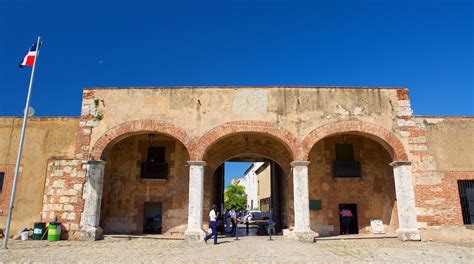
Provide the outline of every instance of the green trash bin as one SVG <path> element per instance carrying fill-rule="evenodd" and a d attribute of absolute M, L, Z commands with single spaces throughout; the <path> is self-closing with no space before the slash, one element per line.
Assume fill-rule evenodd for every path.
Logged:
<path fill-rule="evenodd" d="M 41 240 L 44 236 L 46 229 L 46 223 L 44 222 L 35 222 L 34 225 L 33 234 L 32 239 L 35 240 Z"/>
<path fill-rule="evenodd" d="M 48 226 L 48 241 L 58 241 L 60 240 L 61 232 L 61 224 L 58 222 L 50 222 Z"/>

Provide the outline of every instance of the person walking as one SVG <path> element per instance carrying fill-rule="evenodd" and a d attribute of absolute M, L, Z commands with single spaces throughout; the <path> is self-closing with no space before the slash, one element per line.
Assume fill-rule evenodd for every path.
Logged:
<path fill-rule="evenodd" d="M 232 208 L 230 213 L 231 221 L 232 225 L 231 236 L 235 236 L 236 235 L 238 222 L 237 221 L 237 214 L 234 208 Z"/>
<path fill-rule="evenodd" d="M 248 237 L 249 233 L 249 225 L 252 220 L 253 215 L 251 215 L 253 214 L 249 211 L 245 218 L 246 218 L 246 234 Z"/>
<path fill-rule="evenodd" d="M 231 230 L 231 223 L 230 210 L 228 209 L 227 208 L 224 215 L 225 223 L 225 232 L 226 236 L 230 236 Z"/>
<path fill-rule="evenodd" d="M 209 214 L 209 227 L 211 228 L 212 232 L 211 234 L 207 235 L 204 239 L 205 243 L 207 243 L 207 240 L 214 236 L 214 245 L 217 245 L 217 232 L 216 227 L 217 227 L 216 223 L 218 215 L 217 208 L 218 207 L 214 204 Z"/>

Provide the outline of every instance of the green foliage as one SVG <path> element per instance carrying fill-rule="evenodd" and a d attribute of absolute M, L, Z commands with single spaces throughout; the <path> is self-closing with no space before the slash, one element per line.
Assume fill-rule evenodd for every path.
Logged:
<path fill-rule="evenodd" d="M 245 192 L 245 187 L 240 185 L 234 184 L 230 184 L 225 192 L 224 197 L 225 195 L 225 202 L 224 200 L 225 207 L 229 209 L 233 208 L 237 211 L 242 211 L 246 209 L 247 199 L 247 195 Z"/>

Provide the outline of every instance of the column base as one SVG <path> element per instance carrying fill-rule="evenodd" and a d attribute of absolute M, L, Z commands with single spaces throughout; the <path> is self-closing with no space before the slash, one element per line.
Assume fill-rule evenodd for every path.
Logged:
<path fill-rule="evenodd" d="M 316 237 L 320 237 L 318 233 L 311 230 L 306 230 L 304 231 L 294 231 L 293 234 L 294 238 L 298 241 L 305 242 L 314 242 Z"/>
<path fill-rule="evenodd" d="M 185 232 L 185 241 L 190 242 L 198 242 L 203 241 L 204 237 L 205 239 L 206 233 L 201 229 L 187 229 Z"/>
<path fill-rule="evenodd" d="M 103 229 L 100 227 L 84 227 L 81 229 L 81 233 L 80 240 L 92 241 L 99 240 L 103 239 Z"/>
<path fill-rule="evenodd" d="M 396 233 L 399 239 L 403 241 L 419 241 L 421 240 L 420 233 L 418 229 L 419 228 L 400 228 L 396 230 Z"/>

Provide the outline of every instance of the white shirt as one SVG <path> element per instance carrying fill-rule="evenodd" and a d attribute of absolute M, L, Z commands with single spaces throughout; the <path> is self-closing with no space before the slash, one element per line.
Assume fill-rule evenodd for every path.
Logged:
<path fill-rule="evenodd" d="M 236 211 L 233 209 L 232 209 L 230 214 L 231 218 L 236 219 L 237 218 Z"/>
<path fill-rule="evenodd" d="M 211 210 L 209 214 L 210 220 L 210 221 L 214 221 L 215 223 L 216 219 L 216 214 L 214 210 Z"/>

